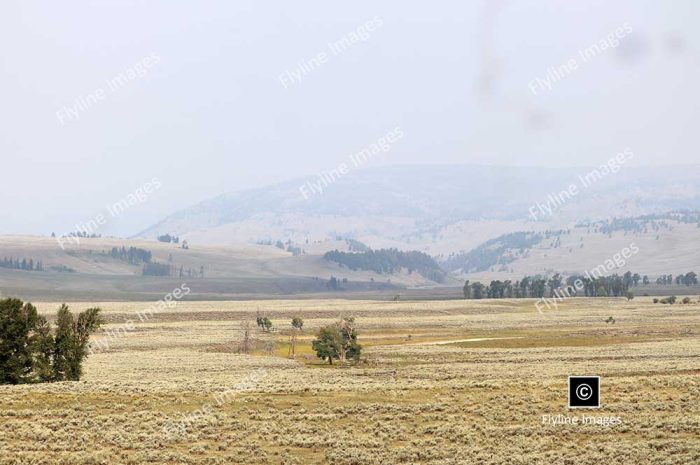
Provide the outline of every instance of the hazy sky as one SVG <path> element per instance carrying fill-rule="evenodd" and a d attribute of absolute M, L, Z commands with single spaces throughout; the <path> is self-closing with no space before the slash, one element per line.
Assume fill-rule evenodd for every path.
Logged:
<path fill-rule="evenodd" d="M 0 233 L 62 233 L 89 219 L 155 177 L 163 186 L 99 231 L 106 234 L 132 234 L 176 210 L 217 194 L 326 171 L 399 125 L 406 136 L 371 164 L 462 163 L 525 165 L 595 165 L 629 146 L 638 164 L 697 163 L 700 117 L 700 4 L 696 1 L 477 1 L 405 2 L 252 1 L 218 2 L 135 1 L 47 2 L 6 0 L 0 16 L 0 151 L 2 158 Z M 578 51 L 599 43 L 620 28 L 626 29 L 618 44 L 582 61 Z M 533 79 L 547 79 L 549 67 L 559 68 L 573 58 L 577 67 L 568 72 L 531 92 Z M 284 72 L 302 73 L 300 82 L 279 81 Z M 349 46 L 336 54 L 329 45 L 345 38 Z M 121 73 L 126 77 L 114 87 L 112 80 Z M 372 31 L 357 30 L 370 22 Z"/>

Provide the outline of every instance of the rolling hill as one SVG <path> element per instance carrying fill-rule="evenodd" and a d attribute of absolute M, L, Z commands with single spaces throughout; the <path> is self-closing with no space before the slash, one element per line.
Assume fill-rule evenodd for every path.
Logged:
<path fill-rule="evenodd" d="M 399 166 L 355 171 L 327 186 L 324 193 L 305 200 L 298 187 L 309 180 L 298 179 L 266 188 L 226 194 L 172 214 L 131 239 L 111 238 L 81 238 L 62 249 L 55 238 L 32 236 L 0 236 L 0 293 L 34 297 L 109 298 L 113 299 L 158 298 L 185 280 L 195 283 L 193 297 L 205 298 L 326 293 L 391 293 L 413 289 L 457 288 L 466 279 L 518 279 L 525 275 L 584 272 L 604 262 L 632 243 L 640 251 L 627 259 L 622 268 L 649 275 L 674 274 L 695 269 L 700 257 L 695 245 L 700 236 L 700 186 L 692 168 L 629 168 L 600 180 L 553 208 L 552 216 L 541 213 L 552 206 L 552 196 L 589 169 L 511 168 L 472 166 Z M 168 232 L 180 236 L 180 244 L 158 242 L 155 238 Z M 348 255 L 367 252 L 367 257 Z M 186 239 L 190 248 L 181 247 Z M 162 273 L 166 276 L 143 276 Z"/>
<path fill-rule="evenodd" d="M 596 167 L 569 168 L 529 167 L 514 168 L 470 165 L 412 166 L 377 167 L 351 172 L 325 187 L 323 193 L 304 198 L 299 188 L 315 179 L 298 179 L 258 189 L 227 193 L 169 215 L 134 237 L 141 239 L 153 239 L 161 234 L 174 233 L 194 244 L 238 246 L 266 241 L 289 240 L 297 244 L 331 241 L 339 237 L 359 240 L 375 249 L 394 247 L 403 250 L 418 250 L 438 257 L 469 250 L 498 235 L 521 231 L 538 231 L 566 229 L 580 222 L 659 213 L 681 209 L 700 209 L 700 181 L 695 174 L 698 167 L 626 167 L 583 186 L 584 180 Z M 544 214 L 537 206 L 552 206 L 551 199 L 561 197 L 560 192 L 574 183 L 578 186 L 578 194 L 552 209 L 552 215 Z"/>

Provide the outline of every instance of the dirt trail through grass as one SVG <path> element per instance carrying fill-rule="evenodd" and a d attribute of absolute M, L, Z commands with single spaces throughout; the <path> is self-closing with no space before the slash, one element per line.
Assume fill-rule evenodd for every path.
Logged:
<path fill-rule="evenodd" d="M 474 338 L 466 339 L 446 340 L 426 342 L 422 342 L 407 344 L 408 345 L 446 345 L 455 343 L 472 342 L 477 342 L 495 340 L 517 339 L 521 339 L 526 338 L 523 336 L 516 336 L 512 337 L 490 337 Z"/>

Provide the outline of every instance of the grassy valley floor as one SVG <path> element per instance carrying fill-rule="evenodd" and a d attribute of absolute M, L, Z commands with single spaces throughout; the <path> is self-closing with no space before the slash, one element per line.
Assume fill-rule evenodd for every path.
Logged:
<path fill-rule="evenodd" d="M 100 303 L 109 321 L 108 330 L 119 329 L 126 319 L 134 319 L 134 329 L 109 340 L 109 348 L 88 357 L 82 381 L 38 385 L 0 386 L 0 464 L 341 464 L 531 464 L 536 463 L 605 464 L 700 464 L 700 305 L 661 306 L 646 298 L 629 301 L 609 299 L 573 299 L 540 316 L 531 300 L 395 302 L 329 300 L 297 301 L 185 302 L 142 323 L 135 315 L 151 305 L 143 302 Z M 329 366 L 313 357 L 310 345 L 314 331 L 342 316 L 355 316 L 364 350 L 363 361 L 355 366 Z M 567 409 L 567 377 L 571 375 L 601 375 L 601 409 L 584 411 Z M 258 343 L 254 355 L 237 354 L 242 320 L 254 320 L 258 311 L 272 319 L 276 330 L 270 333 L 254 332 Z M 542 415 L 620 417 L 621 426 L 543 424 Z M 287 358 L 291 316 L 299 315 L 306 321 L 294 361 Z M 57 302 L 35 302 L 42 313 L 54 314 Z M 75 303 L 73 310 L 87 308 L 87 303 Z M 102 331 L 93 337 L 95 341 L 108 337 Z M 604 321 L 613 315 L 615 324 Z"/>

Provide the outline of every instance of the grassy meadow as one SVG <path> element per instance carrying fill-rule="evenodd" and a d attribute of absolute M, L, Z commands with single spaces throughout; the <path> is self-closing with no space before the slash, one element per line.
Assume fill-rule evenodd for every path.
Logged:
<path fill-rule="evenodd" d="M 92 339 L 109 341 L 109 346 L 87 358 L 82 381 L 35 385 L 0 386 L 0 465 L 21 464 L 333 464 L 344 465 L 391 464 L 683 464 L 700 463 L 700 305 L 654 305 L 649 297 L 628 301 L 621 299 L 572 299 L 540 315 L 531 300 L 386 302 L 353 300 L 182 302 L 142 323 L 136 315 L 152 304 L 141 302 L 100 302 L 114 337 L 101 330 Z M 330 366 L 312 356 L 311 341 L 316 330 L 342 316 L 355 317 L 364 351 L 361 363 L 351 366 Z M 583 411 L 567 409 L 567 375 L 601 375 L 601 409 Z M 620 417 L 622 425 L 543 425 L 542 415 Z M 257 342 L 253 355 L 238 354 L 242 321 L 252 321 Z M 305 322 L 294 361 L 287 357 L 291 317 L 300 315 Z M 257 311 L 273 320 L 273 332 L 264 333 L 254 327 Z M 54 315 L 58 302 L 35 302 L 41 313 Z M 71 308 L 76 312 L 95 304 L 74 303 Z M 135 322 L 129 331 L 119 330 L 129 318 Z"/>

